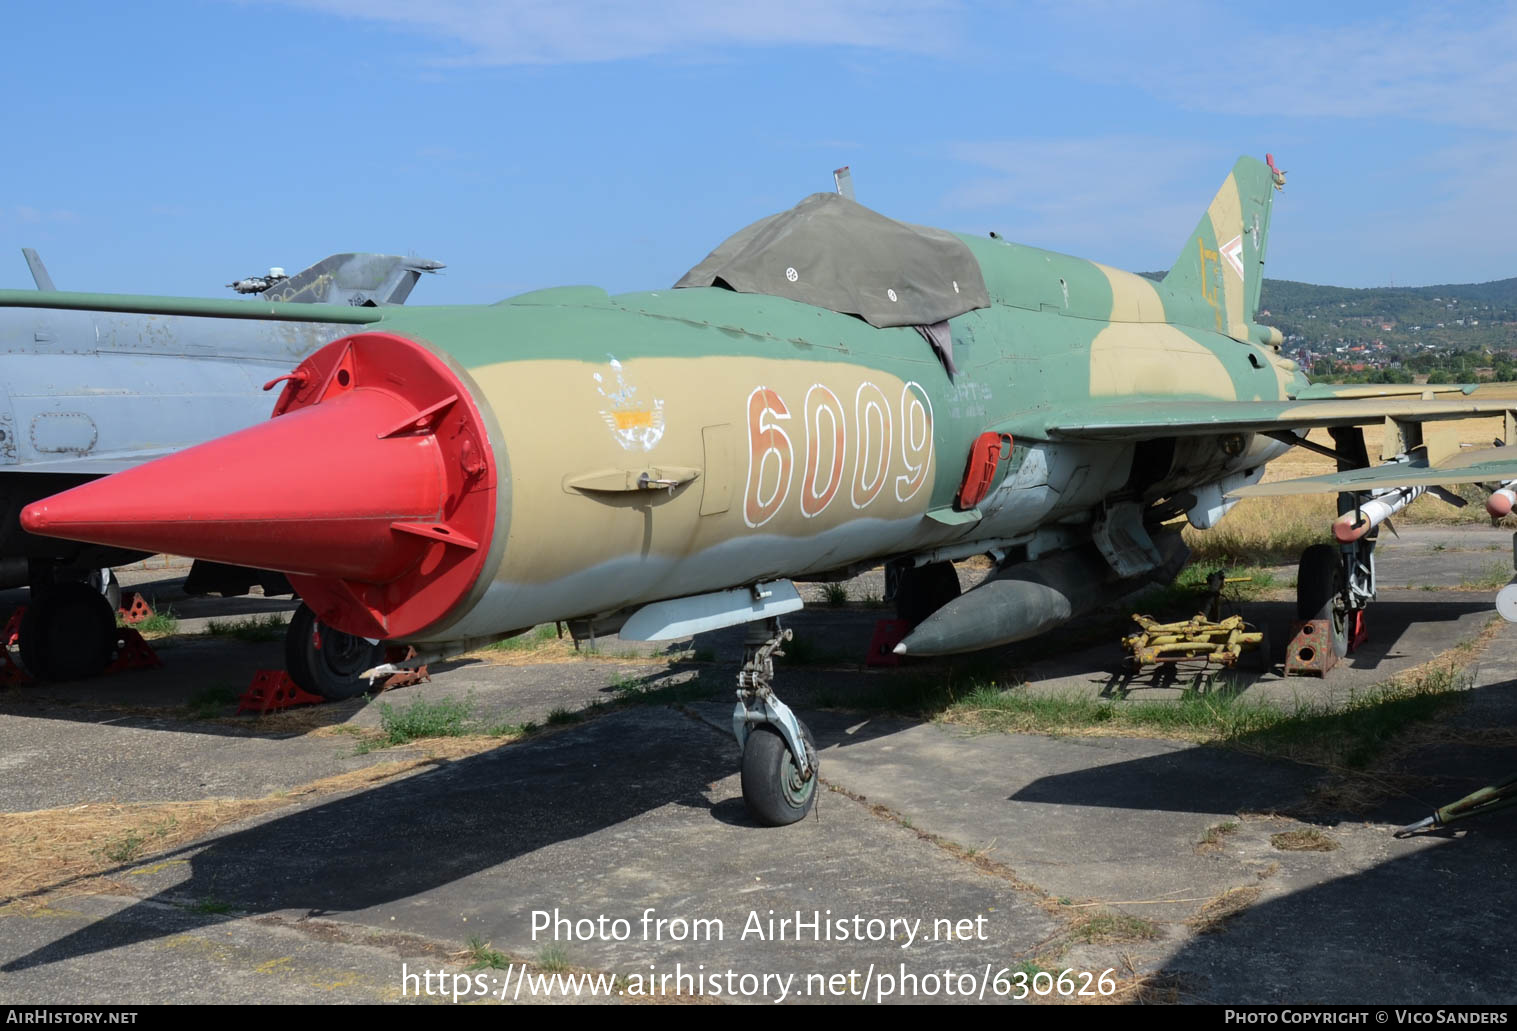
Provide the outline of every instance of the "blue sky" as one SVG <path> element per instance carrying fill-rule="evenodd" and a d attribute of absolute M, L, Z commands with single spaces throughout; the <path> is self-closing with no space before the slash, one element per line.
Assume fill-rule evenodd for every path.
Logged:
<path fill-rule="evenodd" d="M 18 247 L 39 247 L 60 288 L 231 297 L 221 284 L 276 264 L 295 269 L 338 250 L 416 253 L 450 265 L 417 290 L 416 303 L 486 302 L 539 286 L 591 282 L 615 291 L 668 286 L 732 230 L 831 185 L 831 169 L 851 165 L 860 201 L 894 218 L 1023 241 L 1137 270 L 1168 267 L 1237 155 L 1273 152 L 1291 180 L 1275 206 L 1268 276 L 1353 286 L 1481 281 L 1517 275 L 1517 3 L 1133 3 L 1066 0 L 997 5 L 941 0 L 775 0 L 769 3 L 415 0 L 57 3 L 9 6 L 1 77 L 8 99 L 0 172 L 0 285 L 30 285 Z"/>

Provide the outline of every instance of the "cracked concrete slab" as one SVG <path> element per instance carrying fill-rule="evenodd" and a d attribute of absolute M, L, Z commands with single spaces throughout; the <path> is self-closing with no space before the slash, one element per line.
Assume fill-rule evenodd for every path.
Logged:
<path fill-rule="evenodd" d="M 1398 841 L 1389 832 L 1515 766 L 1517 705 L 1517 630 L 1500 630 L 1479 659 L 1476 686 L 1434 734 L 1373 772 L 1384 788 L 1356 809 L 1309 804 L 1325 772 L 1225 749 L 1152 739 L 989 734 L 877 714 L 870 699 L 908 680 L 966 674 L 952 663 L 878 670 L 849 661 L 884 610 L 859 605 L 806 611 L 793 624 L 817 643 L 807 661 L 782 665 L 780 688 L 817 734 L 827 786 L 815 818 L 779 831 L 754 828 L 744 812 L 728 723 L 736 634 L 712 635 L 702 662 L 611 654 L 544 663 L 466 660 L 443 665 L 433 682 L 378 698 L 266 719 L 191 719 L 187 706 L 208 684 L 243 680 L 279 648 L 189 636 L 165 652 L 166 669 L 99 682 L 0 692 L 0 809 L 259 795 L 418 751 L 355 752 L 352 735 L 379 727 L 384 705 L 463 698 L 481 722 L 547 722 L 551 713 L 621 698 L 642 700 L 354 791 L 304 798 L 116 871 L 103 893 L 0 908 L 0 992 L 24 1002 L 396 1000 L 402 962 L 461 972 L 459 952 L 474 937 L 516 958 L 622 973 L 690 965 L 795 975 L 905 965 L 914 970 L 1123 965 L 1188 1001 L 1511 1001 L 1517 994 L 1503 920 L 1511 905 L 1513 820 L 1500 814 L 1437 837 Z M 1375 608 L 1372 645 L 1325 681 L 1291 680 L 1289 690 L 1323 702 L 1407 669 L 1486 625 L 1490 600 L 1476 591 L 1393 591 Z M 734 938 L 753 912 L 910 919 L 984 918 L 986 938 L 825 943 Z M 534 910 L 566 915 L 721 919 L 722 941 L 552 941 L 532 931 Z M 1115 649 L 1074 636 L 1059 654 L 999 652 L 995 660 L 1033 676 L 1034 690 L 1086 690 Z M 1434 534 L 1387 551 L 1383 570 L 1413 583 L 1426 574 L 1406 563 L 1490 562 L 1482 552 L 1437 551 Z M 1141 920 L 1145 932 L 1114 941 L 1089 932 L 1088 916 L 1113 913 Z M 1332 839 L 1333 851 L 1283 851 L 1273 836 L 1305 828 Z"/>

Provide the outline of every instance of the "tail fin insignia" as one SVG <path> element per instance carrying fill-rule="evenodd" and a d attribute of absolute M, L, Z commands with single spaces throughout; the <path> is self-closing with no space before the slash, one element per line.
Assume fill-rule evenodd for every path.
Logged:
<path fill-rule="evenodd" d="M 1273 194 L 1284 178 L 1270 163 L 1241 157 L 1222 185 L 1162 283 L 1166 309 L 1177 321 L 1222 331 L 1240 340 L 1249 340 L 1249 327 L 1258 309 Z"/>

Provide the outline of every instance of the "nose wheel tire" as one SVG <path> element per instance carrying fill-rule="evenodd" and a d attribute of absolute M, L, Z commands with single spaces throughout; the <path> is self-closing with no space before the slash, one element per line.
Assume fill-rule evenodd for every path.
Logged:
<path fill-rule="evenodd" d="M 813 759 L 811 777 L 803 779 L 794 758 L 782 735 L 771 725 L 757 725 L 749 732 L 742 755 L 741 781 L 744 801 L 751 815 L 764 826 L 783 826 L 797 822 L 804 818 L 814 805 L 818 780 Z M 811 732 L 802 722 L 801 730 L 809 751 L 815 752 Z"/>
<path fill-rule="evenodd" d="M 98 589 L 85 582 L 63 581 L 34 592 L 19 627 L 19 644 L 22 661 L 28 671 L 38 680 L 61 681 L 81 679 L 101 674 L 114 656 L 116 645 L 115 611 Z"/>
<path fill-rule="evenodd" d="M 384 662 L 386 649 L 382 642 L 371 644 L 367 639 L 347 634 L 322 624 L 307 605 L 302 604 L 290 621 L 285 638 L 286 669 L 292 679 L 302 688 L 329 700 L 341 700 L 355 697 L 369 691 L 371 684 L 359 674 Z"/>

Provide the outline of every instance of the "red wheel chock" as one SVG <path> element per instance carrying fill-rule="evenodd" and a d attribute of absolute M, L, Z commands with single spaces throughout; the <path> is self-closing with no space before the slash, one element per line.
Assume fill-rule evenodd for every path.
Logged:
<path fill-rule="evenodd" d="M 103 669 L 102 674 L 113 674 L 136 669 L 160 668 L 163 664 L 156 653 L 137 630 L 129 627 L 119 627 L 116 633 L 116 657 Z M 18 644 L 20 636 L 20 626 L 26 607 L 20 605 L 13 613 L 0 634 L 0 686 L 34 683 L 34 678 L 15 662 L 9 651 L 11 646 Z"/>
<path fill-rule="evenodd" d="M 325 703 L 327 699 L 304 690 L 283 670 L 261 670 L 256 672 L 249 688 L 240 698 L 237 713 L 256 712 L 262 714 L 299 706 Z"/>
<path fill-rule="evenodd" d="M 877 621 L 868 649 L 865 661 L 866 666 L 880 666 L 889 667 L 902 665 L 902 657 L 894 652 L 895 646 L 908 635 L 911 629 L 908 621 L 896 619 L 886 619 Z"/>
<path fill-rule="evenodd" d="M 424 665 L 414 669 L 400 671 L 385 678 L 378 686 L 378 691 L 407 687 L 422 683 L 430 682 L 429 666 Z M 408 661 L 414 658 L 417 653 L 413 646 L 391 645 L 386 650 L 386 663 L 398 663 Z"/>
<path fill-rule="evenodd" d="M 0 634 L 3 639 L 3 646 L 7 648 L 18 644 L 20 636 L 20 626 L 27 608 L 27 605 L 19 605 L 12 613 Z"/>
<path fill-rule="evenodd" d="M 124 622 L 128 624 L 137 624 L 151 617 L 154 613 L 151 607 L 140 593 L 135 591 L 128 591 L 122 593 L 122 601 L 118 612 Z"/>
<path fill-rule="evenodd" d="M 106 675 L 137 669 L 161 668 L 163 664 L 155 652 L 138 631 L 130 627 L 117 628 L 117 647 L 116 658 L 105 668 Z"/>
<path fill-rule="evenodd" d="M 1324 677 L 1340 659 L 1333 644 L 1331 620 L 1319 620 L 1292 623 L 1292 639 L 1287 648 L 1284 669 L 1285 676 L 1310 674 Z"/>
<path fill-rule="evenodd" d="M 9 648 L 19 642 L 19 627 L 27 606 L 21 605 L 14 610 L 0 635 L 0 686 L 17 686 L 33 683 L 35 679 L 11 657 Z"/>
<path fill-rule="evenodd" d="M 1362 609 L 1351 610 L 1348 631 L 1347 651 L 1351 654 L 1364 644 L 1369 638 L 1366 614 L 1366 610 Z"/>

